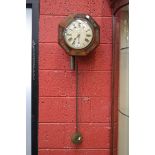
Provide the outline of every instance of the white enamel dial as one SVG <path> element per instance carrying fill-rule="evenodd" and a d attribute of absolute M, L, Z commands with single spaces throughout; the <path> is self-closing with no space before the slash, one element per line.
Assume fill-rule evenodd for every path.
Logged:
<path fill-rule="evenodd" d="M 65 41 L 69 47 L 76 49 L 82 49 L 88 46 L 91 42 L 93 38 L 93 33 L 92 29 L 89 24 L 88 24 L 86 20 L 77 19 L 74 21 L 69 25 L 68 26 L 65 31 L 64 35 L 65 37 Z"/>

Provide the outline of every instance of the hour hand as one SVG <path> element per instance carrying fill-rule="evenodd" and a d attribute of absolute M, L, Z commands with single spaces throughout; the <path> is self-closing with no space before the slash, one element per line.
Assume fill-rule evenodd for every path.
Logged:
<path fill-rule="evenodd" d="M 80 44 L 80 33 L 78 36 L 78 44 Z"/>
<path fill-rule="evenodd" d="M 75 45 L 75 40 L 77 39 L 74 39 L 72 43 L 72 45 Z"/>
<path fill-rule="evenodd" d="M 78 34 L 74 39 L 72 43 L 72 45 L 74 45 L 76 40 L 76 39 L 80 37 L 80 34 Z M 79 41 L 78 40 L 78 42 L 79 42 Z"/>
<path fill-rule="evenodd" d="M 72 45 L 75 45 L 75 42 L 77 38 L 78 37 L 74 38 L 73 43 L 72 41 Z"/>

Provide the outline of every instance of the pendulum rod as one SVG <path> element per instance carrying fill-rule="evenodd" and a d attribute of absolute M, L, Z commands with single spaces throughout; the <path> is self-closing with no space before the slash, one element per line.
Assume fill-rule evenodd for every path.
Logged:
<path fill-rule="evenodd" d="M 78 121 L 79 117 L 78 119 L 78 113 L 79 109 L 77 108 L 79 108 L 78 101 L 78 94 L 79 96 L 78 92 L 79 94 L 78 89 L 78 81 L 79 83 L 78 79 L 79 81 L 78 76 L 78 60 L 76 56 L 75 59 L 75 65 L 76 79 L 76 129 L 75 134 L 74 132 L 71 138 L 73 144 L 81 144 L 83 140 L 83 137 L 79 130 L 79 119 Z"/>
<path fill-rule="evenodd" d="M 79 124 L 78 119 L 78 61 L 76 56 L 75 60 L 75 64 L 76 76 L 76 132 L 80 131 L 79 130 L 78 122 Z"/>

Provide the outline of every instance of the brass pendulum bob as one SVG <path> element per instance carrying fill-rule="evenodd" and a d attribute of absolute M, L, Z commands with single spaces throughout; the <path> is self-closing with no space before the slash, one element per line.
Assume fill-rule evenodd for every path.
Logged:
<path fill-rule="evenodd" d="M 80 132 L 76 132 L 72 135 L 71 139 L 73 144 L 81 144 L 83 139 L 83 137 L 81 133 Z"/>

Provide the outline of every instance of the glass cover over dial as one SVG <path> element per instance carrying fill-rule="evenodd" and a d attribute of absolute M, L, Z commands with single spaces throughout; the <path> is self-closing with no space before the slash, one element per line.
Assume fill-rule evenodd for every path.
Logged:
<path fill-rule="evenodd" d="M 78 19 L 77 19 L 74 21 L 69 25 L 68 26 L 65 30 L 64 35 L 65 41 L 69 47 L 76 49 L 82 49 L 88 46 L 91 42 L 93 38 L 93 32 L 91 27 L 86 20 Z"/>

